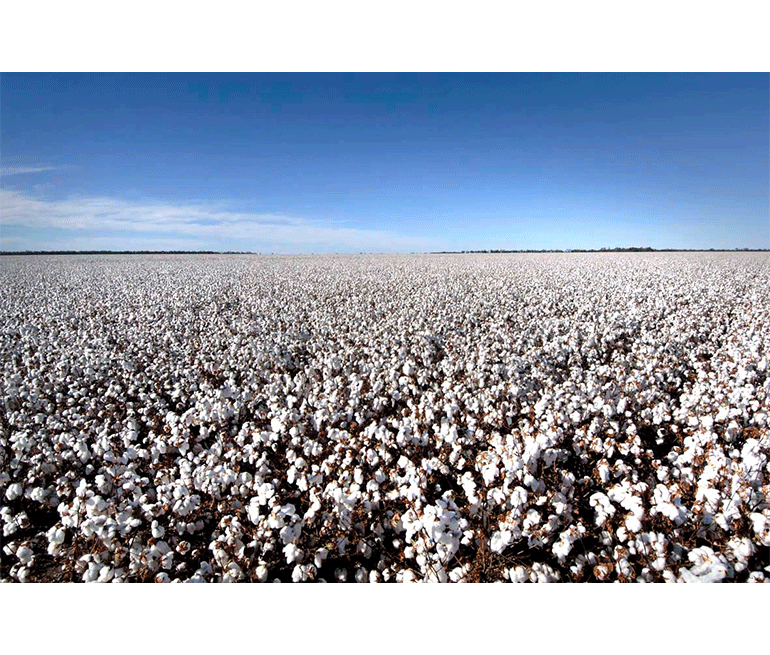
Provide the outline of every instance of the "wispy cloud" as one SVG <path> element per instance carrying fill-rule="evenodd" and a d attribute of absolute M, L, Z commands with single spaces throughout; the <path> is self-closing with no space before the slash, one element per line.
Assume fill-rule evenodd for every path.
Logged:
<path fill-rule="evenodd" d="M 436 239 L 405 235 L 390 231 L 334 226 L 322 221 L 270 214 L 230 211 L 222 204 L 183 204 L 148 202 L 133 202 L 104 197 L 72 197 L 62 200 L 46 200 L 17 190 L 0 189 L 0 224 L 14 228 L 14 238 L 27 231 L 54 231 L 63 241 L 83 244 L 76 249 L 103 247 L 123 249 L 128 237 L 132 244 L 131 249 L 156 249 L 159 241 L 187 244 L 183 248 L 222 250 L 267 250 L 305 252 L 353 251 L 396 252 L 432 250 L 437 247 Z M 8 238 L 0 237 L 3 249 L 9 249 Z M 114 246 L 104 246 L 105 242 L 118 244 Z"/>
<path fill-rule="evenodd" d="M 15 175 L 43 172 L 55 170 L 58 170 L 62 167 L 52 166 L 21 166 L 19 167 L 0 167 L 0 177 Z"/>

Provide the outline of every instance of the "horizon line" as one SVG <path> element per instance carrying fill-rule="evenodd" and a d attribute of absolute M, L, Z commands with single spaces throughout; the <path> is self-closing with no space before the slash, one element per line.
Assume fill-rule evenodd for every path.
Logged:
<path fill-rule="evenodd" d="M 280 255 L 284 256 L 299 255 L 330 255 L 399 254 L 467 254 L 566 253 L 609 253 L 626 252 L 635 253 L 658 252 L 770 252 L 770 248 L 663 248 L 641 247 L 621 247 L 605 248 L 523 249 L 489 249 L 469 250 L 392 252 L 343 252 L 325 253 L 303 252 L 291 253 L 240 251 L 190 250 L 21 250 L 17 251 L 7 250 L 0 250 L 0 256 L 27 255 L 188 255 Z"/>

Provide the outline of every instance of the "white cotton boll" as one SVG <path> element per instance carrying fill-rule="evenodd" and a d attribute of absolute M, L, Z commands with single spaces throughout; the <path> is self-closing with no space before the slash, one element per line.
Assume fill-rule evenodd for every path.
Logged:
<path fill-rule="evenodd" d="M 34 554 L 30 548 L 26 546 L 22 546 L 16 550 L 16 556 L 19 560 L 22 565 L 30 564 Z"/>
<path fill-rule="evenodd" d="M 249 519 L 252 523 L 256 525 L 259 523 L 261 514 L 260 515 L 260 511 L 261 505 L 258 497 L 253 497 L 250 501 L 248 508 L 248 513 Z"/>
<path fill-rule="evenodd" d="M 685 582 L 700 582 L 707 583 L 720 582 L 724 579 L 732 576 L 733 569 L 721 554 L 715 553 L 710 547 L 703 546 L 692 550 L 688 554 L 688 559 L 694 565 L 688 569 L 682 569 L 680 575 Z"/>
<path fill-rule="evenodd" d="M 355 579 L 357 583 L 365 583 L 369 580 L 365 569 L 361 567 L 358 567 L 355 573 Z"/>
<path fill-rule="evenodd" d="M 481 472 L 485 485 L 490 485 L 494 480 L 497 476 L 499 471 L 497 467 L 494 462 L 490 462 L 481 468 Z"/>
<path fill-rule="evenodd" d="M 401 572 L 401 582 L 406 583 L 412 583 L 416 581 L 416 576 L 412 571 L 407 569 Z"/>
<path fill-rule="evenodd" d="M 301 565 L 296 565 L 292 571 L 292 581 L 295 583 L 306 581 L 308 577 L 306 569 Z"/>
<path fill-rule="evenodd" d="M 541 518 L 540 513 L 533 509 L 529 509 L 523 523 L 524 530 L 528 530 L 536 525 L 540 522 Z"/>
<path fill-rule="evenodd" d="M 284 526 L 279 532 L 279 536 L 282 541 L 285 545 L 291 543 L 295 541 L 299 535 L 301 530 L 301 523 L 296 523 L 290 526 Z"/>
<path fill-rule="evenodd" d="M 12 567 L 10 572 L 11 576 L 16 578 L 20 583 L 26 583 L 29 572 L 29 568 L 22 566 L 17 565 Z"/>
<path fill-rule="evenodd" d="M 639 533 L 642 529 L 642 523 L 637 517 L 633 515 L 629 515 L 625 521 L 625 525 L 627 530 L 632 533 Z"/>
<path fill-rule="evenodd" d="M 756 551 L 755 545 L 747 538 L 739 538 L 735 537 L 728 542 L 728 546 L 731 548 L 733 556 L 736 560 L 735 569 L 738 572 L 745 570 L 747 566 L 748 560 Z"/>
<path fill-rule="evenodd" d="M 95 582 L 97 581 L 102 569 L 104 568 L 103 565 L 97 562 L 92 561 L 88 563 L 88 567 L 83 576 L 83 582 Z"/>
<path fill-rule="evenodd" d="M 6 490 L 5 496 L 9 501 L 13 501 L 22 495 L 23 490 L 23 486 L 18 482 L 10 485 Z"/>
<path fill-rule="evenodd" d="M 95 483 L 98 489 L 102 493 L 110 493 L 112 486 L 104 476 L 100 474 L 95 477 Z"/>
<path fill-rule="evenodd" d="M 500 553 L 511 543 L 513 536 L 511 531 L 506 529 L 493 532 L 490 542 L 490 547 L 493 552 Z"/>
<path fill-rule="evenodd" d="M 334 573 L 335 579 L 339 582 L 346 582 L 348 574 L 347 570 L 343 568 L 337 568 Z"/>
<path fill-rule="evenodd" d="M 302 556 L 302 551 L 298 548 L 292 543 L 288 543 L 283 549 L 284 555 L 286 559 L 287 564 L 300 561 Z"/>
<path fill-rule="evenodd" d="M 523 566 L 515 566 L 517 567 L 510 568 L 507 573 L 509 580 L 513 583 L 526 583 L 529 579 L 529 571 Z"/>
<path fill-rule="evenodd" d="M 255 577 L 257 581 L 262 583 L 266 581 L 268 577 L 268 570 L 265 564 L 259 564 L 255 570 Z"/>
<path fill-rule="evenodd" d="M 223 577 L 223 582 L 236 582 L 242 578 L 243 576 L 242 570 L 239 565 L 235 562 L 230 561 L 227 565 L 226 571 Z"/>
<path fill-rule="evenodd" d="M 154 539 L 160 539 L 164 536 L 165 532 L 165 528 L 159 524 L 158 520 L 153 520 L 151 524 L 151 533 Z"/>
<path fill-rule="evenodd" d="M 47 551 L 51 555 L 55 555 L 61 545 L 65 539 L 65 529 L 54 526 L 46 532 L 49 543 Z"/>
<path fill-rule="evenodd" d="M 665 557 L 660 556 L 650 562 L 650 565 L 652 569 L 659 572 L 664 570 L 666 566 L 666 561 Z"/>
<path fill-rule="evenodd" d="M 327 557 L 329 552 L 327 548 L 321 548 L 316 551 L 314 558 L 314 563 L 317 568 L 320 568 L 323 564 Z"/>
<path fill-rule="evenodd" d="M 766 529 L 770 526 L 770 519 L 763 514 L 755 512 L 749 515 L 752 522 L 755 535 L 761 539 L 765 534 Z M 763 541 L 762 540 L 763 545 L 770 545 Z"/>

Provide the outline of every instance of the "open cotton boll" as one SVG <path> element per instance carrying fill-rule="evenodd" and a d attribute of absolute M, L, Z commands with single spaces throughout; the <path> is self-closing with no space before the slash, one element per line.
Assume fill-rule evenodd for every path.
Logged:
<path fill-rule="evenodd" d="M 490 547 L 493 552 L 502 553 L 511 542 L 514 534 L 509 530 L 499 530 L 494 532 L 493 533 L 490 542 Z"/>
<path fill-rule="evenodd" d="M 5 498 L 10 501 L 12 501 L 20 497 L 23 491 L 23 487 L 20 483 L 16 482 L 8 486 L 5 493 Z"/>
<path fill-rule="evenodd" d="M 249 519 L 253 524 L 258 525 L 260 521 L 261 515 L 261 505 L 259 497 L 254 497 L 250 500 L 247 511 Z"/>
<path fill-rule="evenodd" d="M 721 554 L 715 553 L 710 547 L 702 546 L 693 550 L 688 553 L 688 559 L 693 565 L 689 569 L 683 568 L 680 572 L 680 579 L 686 582 L 701 582 L 705 583 L 720 582 L 733 575 L 733 568 Z"/>
<path fill-rule="evenodd" d="M 255 577 L 258 582 L 266 582 L 268 578 L 268 570 L 265 564 L 263 563 L 257 566 L 254 573 Z"/>
<path fill-rule="evenodd" d="M 733 537 L 728 543 L 728 545 L 732 551 L 732 555 L 735 561 L 734 565 L 736 572 L 740 572 L 746 569 L 749 559 L 756 551 L 755 545 L 747 538 L 743 538 Z"/>
<path fill-rule="evenodd" d="M 22 546 L 16 550 L 15 554 L 21 564 L 25 565 L 29 564 L 32 560 L 34 553 L 28 546 Z"/>
<path fill-rule="evenodd" d="M 283 551 L 287 564 L 289 564 L 300 561 L 302 556 L 302 551 L 296 546 L 292 543 L 288 543 L 283 549 Z"/>

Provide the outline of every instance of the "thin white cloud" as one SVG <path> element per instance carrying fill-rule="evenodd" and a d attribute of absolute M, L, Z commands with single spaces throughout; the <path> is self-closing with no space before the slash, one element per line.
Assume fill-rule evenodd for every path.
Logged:
<path fill-rule="evenodd" d="M 55 170 L 59 170 L 61 167 L 51 166 L 36 166 L 32 167 L 0 167 L 0 177 L 23 174 L 35 173 Z"/>
<path fill-rule="evenodd" d="M 111 240 L 122 244 L 123 239 L 117 239 L 116 234 L 131 235 L 132 249 L 156 249 L 155 244 L 160 240 L 191 244 L 185 248 L 220 250 L 261 250 L 273 248 L 285 251 L 310 252 L 355 250 L 381 252 L 423 251 L 437 249 L 436 239 L 404 235 L 390 231 L 331 226 L 323 222 L 279 215 L 230 211 L 221 205 L 134 202 L 102 197 L 74 197 L 61 200 L 45 200 L 17 190 L 0 189 L 0 223 L 5 226 L 37 230 L 51 228 L 65 231 L 62 240 L 94 245 L 83 245 L 76 249 L 97 248 L 96 244 Z"/>

